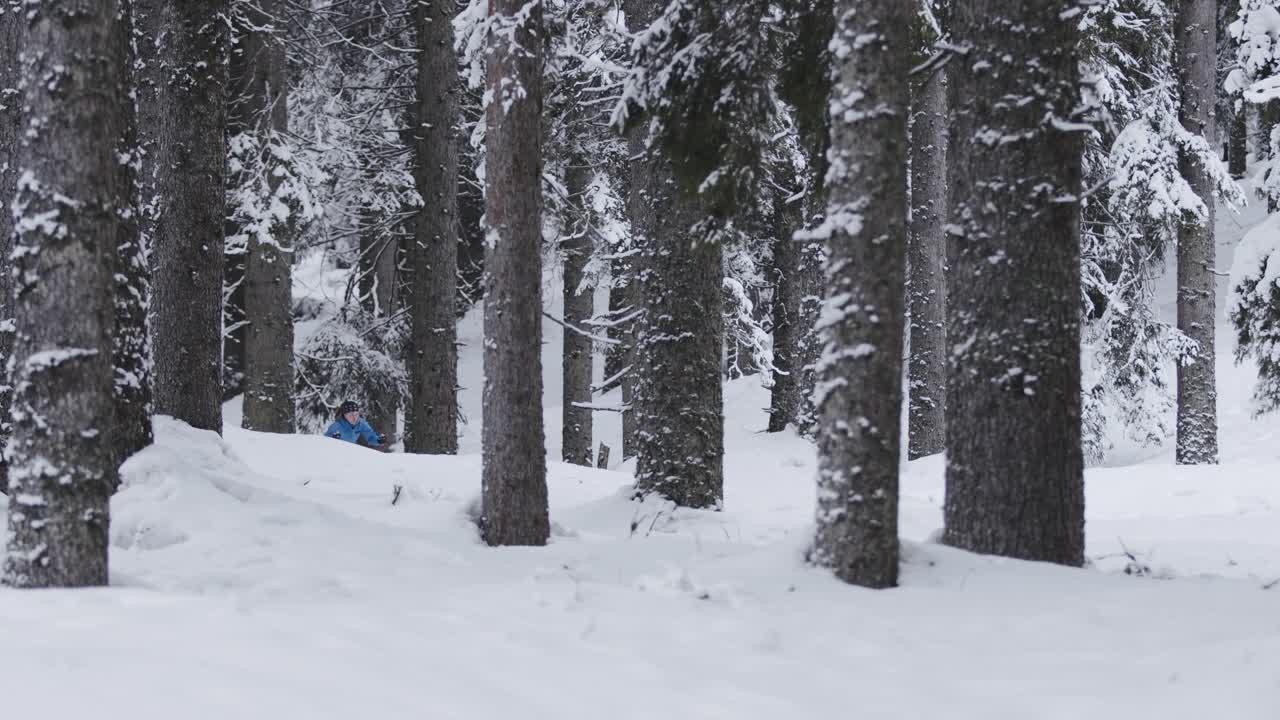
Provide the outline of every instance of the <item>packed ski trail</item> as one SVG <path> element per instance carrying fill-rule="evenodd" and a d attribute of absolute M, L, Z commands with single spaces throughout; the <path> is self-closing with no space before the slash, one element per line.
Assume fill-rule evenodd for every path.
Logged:
<path fill-rule="evenodd" d="M 1223 466 L 1173 467 L 1170 451 L 1119 447 L 1107 465 L 1087 475 L 1089 569 L 1079 570 L 964 554 L 930 542 L 941 525 L 942 463 L 938 456 L 909 464 L 902 484 L 903 586 L 890 592 L 851 588 L 804 564 L 814 505 L 814 449 L 792 434 L 764 435 L 767 394 L 753 378 L 726 386 L 726 509 L 718 514 L 629 501 L 630 465 L 602 471 L 548 462 L 554 537 L 547 548 L 486 548 L 468 517 L 479 495 L 480 322 L 475 310 L 461 324 L 464 433 L 458 458 L 385 455 L 319 437 L 260 435 L 239 430 L 238 407 L 228 405 L 226 440 L 160 419 L 156 445 L 127 462 L 124 490 L 113 500 L 112 588 L 86 591 L 0 592 L 0 677 L 11 691 L 0 698 L 3 717 L 252 718 L 682 718 L 807 718 L 847 714 L 883 718 L 1273 718 L 1280 701 L 1280 460 L 1275 418 L 1252 419 L 1247 408 L 1254 370 L 1232 364 L 1229 328 L 1219 331 Z M 544 348 L 549 461 L 559 457 L 559 328 L 548 324 Z M 616 413 L 596 413 L 597 434 L 618 453 Z M 1224 242 L 1219 267 L 1228 267 L 1232 244 Z"/>

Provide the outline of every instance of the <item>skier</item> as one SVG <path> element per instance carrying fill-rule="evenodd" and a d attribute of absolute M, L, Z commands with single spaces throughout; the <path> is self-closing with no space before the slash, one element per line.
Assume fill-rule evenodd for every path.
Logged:
<path fill-rule="evenodd" d="M 366 446 L 385 452 L 390 452 L 384 436 L 376 433 L 373 429 L 361 416 L 361 407 L 353 401 L 346 401 L 339 407 L 338 416 L 325 432 L 325 436 Z"/>

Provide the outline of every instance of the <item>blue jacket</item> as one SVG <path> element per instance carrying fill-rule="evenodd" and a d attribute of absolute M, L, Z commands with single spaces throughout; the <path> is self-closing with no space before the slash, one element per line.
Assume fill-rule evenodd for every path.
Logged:
<path fill-rule="evenodd" d="M 354 443 L 362 437 L 366 445 L 377 448 L 381 445 L 379 436 L 362 417 L 353 427 L 345 418 L 340 417 L 328 427 L 324 434 L 328 437 L 335 437 L 344 441 Z"/>

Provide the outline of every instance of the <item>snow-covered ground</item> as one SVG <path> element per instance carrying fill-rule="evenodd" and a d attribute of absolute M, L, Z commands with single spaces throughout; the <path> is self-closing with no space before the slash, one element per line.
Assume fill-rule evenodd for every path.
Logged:
<path fill-rule="evenodd" d="M 1167 450 L 1147 451 L 1088 472 L 1089 569 L 1079 570 L 970 555 L 928 541 L 941 524 L 942 462 L 935 456 L 907 466 L 902 501 L 903 587 L 877 592 L 844 586 L 802 562 L 814 505 L 814 449 L 794 435 L 763 435 L 768 392 L 750 379 L 726 387 L 726 511 L 717 514 L 628 501 L 629 465 L 603 472 L 549 462 L 554 534 L 547 549 L 489 549 L 467 519 L 479 490 L 480 321 L 474 311 L 461 326 L 463 405 L 468 421 L 459 458 L 385 455 L 315 437 L 258 435 L 238 430 L 238 408 L 229 405 L 226 440 L 159 419 L 157 445 L 127 462 L 124 489 L 113 501 L 112 588 L 0 594 L 0 717 L 165 719 L 536 718 L 894 718 L 1071 719 L 1275 718 L 1280 706 L 1280 446 L 1275 419 L 1253 419 L 1246 404 L 1255 371 L 1230 362 L 1230 332 L 1220 333 L 1223 465 L 1211 468 L 1175 468 Z M 559 457 L 559 328 L 548 323 L 545 354 L 548 460 Z M 618 449 L 618 416 L 598 412 L 598 438 Z M 1232 246 L 1225 242 L 1219 267 L 1228 267 Z"/>

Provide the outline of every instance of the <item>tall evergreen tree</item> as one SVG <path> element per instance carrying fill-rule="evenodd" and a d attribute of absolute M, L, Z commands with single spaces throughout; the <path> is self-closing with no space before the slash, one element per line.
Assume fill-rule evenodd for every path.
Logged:
<path fill-rule="evenodd" d="M 288 163 L 292 155 L 287 149 L 289 91 L 284 33 L 277 16 L 285 9 L 279 0 L 257 0 L 240 8 L 240 42 L 236 50 L 242 75 L 233 79 L 229 124 L 234 134 L 231 141 L 239 190 L 252 196 L 233 206 L 233 217 L 244 237 L 243 296 L 244 331 L 241 336 L 244 397 L 243 424 L 246 429 L 289 434 L 296 430 L 294 399 L 292 276 L 293 249 L 298 221 L 292 203 Z"/>
<path fill-rule="evenodd" d="M 1078 6 L 1069 0 L 1031 0 L 1013 4 L 1000 0 L 955 0 L 947 28 L 964 55 L 948 75 L 951 112 L 949 178 L 950 271 L 947 286 L 948 343 L 951 347 L 947 398 L 945 542 L 971 551 L 1080 566 L 1084 556 L 1084 506 L 1079 343 L 1081 140 L 1077 26 L 1062 17 Z"/>
<path fill-rule="evenodd" d="M 113 444 L 121 461 L 152 443 L 152 394 L 153 372 L 149 315 L 151 292 L 147 240 L 142 231 L 139 184 L 136 172 L 141 164 L 137 135 L 135 96 L 131 93 L 125 100 L 118 158 L 118 193 L 119 233 L 115 252 L 114 285 L 115 323 L 113 337 L 113 356 L 115 411 Z M 122 85 L 130 90 L 135 86 L 134 69 L 138 41 L 133 22 L 130 2 L 125 0 L 121 2 L 122 17 L 121 26 L 126 35 L 126 50 L 122 59 Z"/>
<path fill-rule="evenodd" d="M 456 307 L 458 260 L 459 97 L 458 60 L 454 50 L 453 19 L 458 9 L 454 2 L 438 1 L 416 3 L 413 15 L 418 41 L 415 117 L 414 176 L 423 205 L 414 220 L 414 240 L 409 252 L 412 288 L 410 294 L 411 336 L 408 355 L 410 386 L 406 416 L 405 450 L 420 453 L 452 454 L 457 452 L 457 388 Z"/>
<path fill-rule="evenodd" d="M 117 473 L 112 428 L 114 413 L 112 369 L 113 261 L 120 236 L 121 175 L 115 139 L 125 136 L 128 90 L 125 86 L 126 35 L 119 0 L 87 0 L 72 7 L 52 4 L 25 5 L 22 19 L 25 46 L 41 50 L 21 54 L 21 101 L 27 121 L 16 159 L 18 171 L 14 247 L 15 317 L 13 433 L 6 452 L 9 459 L 9 538 L 2 580 L 15 587 L 68 587 L 105 585 L 108 581 L 108 501 Z"/>
<path fill-rule="evenodd" d="M 1184 151 L 1179 162 L 1181 173 L 1207 209 L 1203 215 L 1188 212 L 1178 230 L 1178 280 L 1177 303 L 1178 328 L 1192 343 L 1178 364 L 1177 460 L 1179 464 L 1215 464 L 1218 458 L 1216 377 L 1215 372 L 1215 310 L 1214 179 L 1202 156 Z M 1214 0 L 1180 0 L 1175 23 L 1175 54 L 1181 98 L 1180 118 L 1183 128 L 1211 145 L 1215 136 L 1216 10 Z"/>
<path fill-rule="evenodd" d="M 135 16 L 143 34 L 150 40 L 139 89 L 139 129 L 144 151 L 144 203 L 151 206 L 146 223 L 152 244 L 153 299 L 151 308 L 155 365 L 155 411 L 202 429 L 222 432 L 222 323 L 227 91 L 228 0 L 185 0 L 179 4 L 160 0 L 135 0 Z"/>
<path fill-rule="evenodd" d="M 542 81 L 544 32 L 542 0 L 490 0 L 487 44 L 486 187 L 485 329 L 483 410 L 482 535 L 489 545 L 544 545 L 549 536 L 541 372 L 541 168 Z"/>
<path fill-rule="evenodd" d="M 631 16 L 645 29 L 639 32 L 617 122 L 633 127 L 643 118 L 648 120 L 644 177 L 632 177 L 632 207 L 642 204 L 652 213 L 633 225 L 640 315 L 635 333 L 634 392 L 637 450 L 636 490 L 639 495 L 656 493 L 682 506 L 719 507 L 723 496 L 723 417 L 720 363 L 724 340 L 722 241 L 732 233 L 731 221 L 757 186 L 767 132 L 778 103 L 769 81 L 774 69 L 774 32 L 763 20 L 770 4 L 762 0 L 739 2 L 677 0 L 664 7 L 645 6 Z"/>
<path fill-rule="evenodd" d="M 829 107 L 833 76 L 830 43 L 835 27 L 833 0 L 788 0 L 783 6 L 788 34 L 782 53 L 783 63 L 778 80 L 779 96 L 791 109 L 804 170 L 804 197 L 800 209 L 801 223 L 787 244 L 780 240 L 780 254 L 774 257 L 778 272 L 775 299 L 775 325 L 775 365 L 788 374 L 776 376 L 772 393 L 769 430 L 778 431 L 791 424 L 804 434 L 812 433 L 816 421 L 813 397 L 815 386 L 814 366 L 821 346 L 816 327 L 822 296 L 822 270 L 825 252 L 823 238 L 812 230 L 821 224 L 827 210 L 827 150 L 830 144 Z M 776 335 L 779 327 L 783 330 L 781 338 Z M 778 219 L 786 220 L 785 212 Z"/>
<path fill-rule="evenodd" d="M 899 0 L 839 0 L 835 7 L 837 26 L 833 46 L 839 64 L 831 100 L 832 138 L 829 209 L 824 231 L 829 235 L 825 301 L 822 326 L 823 350 L 818 365 L 818 491 L 817 530 L 812 559 L 847 582 L 876 588 L 896 586 L 898 575 L 898 512 L 903 343 L 908 201 L 907 183 L 909 90 L 905 79 L 911 67 L 910 30 L 915 9 Z"/>
<path fill-rule="evenodd" d="M 0 5 L 0 92 L 11 98 L 18 97 L 20 78 L 19 55 L 25 35 L 20 0 L 4 0 Z M 7 364 L 12 354 L 14 342 L 12 274 L 6 264 L 0 268 L 0 443 L 7 442 L 10 432 L 10 407 L 12 399 L 12 385 Z M 14 162 L 0 162 L 0 258 L 10 258 L 13 246 L 14 219 L 12 213 L 4 209 L 11 207 L 17 189 L 18 169 Z M 22 121 L 21 102 L 0 102 L 0 158 L 16 158 L 19 148 Z M 8 488 L 7 463 L 0 452 L 0 488 Z"/>
<path fill-rule="evenodd" d="M 564 462 L 590 466 L 592 459 L 593 419 L 590 405 L 592 397 L 593 341 L 586 329 L 594 316 L 594 289 L 588 281 L 587 268 L 593 246 L 589 191 L 590 161 L 578 137 L 571 141 L 576 146 L 569 156 L 565 189 L 575 222 L 562 229 L 561 251 L 563 258 L 563 300 L 565 328 L 562 347 L 563 398 L 562 403 L 562 457 Z"/>
<path fill-rule="evenodd" d="M 908 302 L 910 323 L 908 455 L 912 459 L 941 452 L 944 446 L 945 428 L 944 416 L 946 363 L 945 334 L 945 285 L 946 241 L 944 230 L 946 214 L 946 92 L 944 67 L 917 74 L 911 81 L 912 107 L 910 123 L 910 169 L 911 205 L 908 253 Z M 913 19 L 912 47 L 917 51 L 916 65 L 922 64 L 932 52 L 939 30 L 931 11 L 931 2 L 925 1 Z"/>

